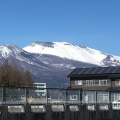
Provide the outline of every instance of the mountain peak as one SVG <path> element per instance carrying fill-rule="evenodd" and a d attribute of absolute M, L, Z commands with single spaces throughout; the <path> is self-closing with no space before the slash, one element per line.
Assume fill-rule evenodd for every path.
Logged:
<path fill-rule="evenodd" d="M 34 42 L 36 43 L 33 43 L 29 46 L 24 47 L 26 48 L 22 48 L 27 51 L 27 52 L 39 54 L 44 54 L 56 56 L 61 58 L 66 59 L 78 61 L 89 63 L 95 64 L 93 63 L 95 63 L 99 65 L 101 64 L 100 62 L 107 57 L 106 56 L 106 55 L 101 53 L 100 51 L 96 50 L 86 47 L 79 46 L 71 44 L 67 42 Z"/>
<path fill-rule="evenodd" d="M 7 44 L 4 46 L 11 47 L 18 47 L 14 44 Z"/>
<path fill-rule="evenodd" d="M 39 45 L 49 47 L 53 47 L 55 45 L 73 45 L 67 42 L 37 42 L 39 41 L 33 43 L 29 46 L 35 47 L 33 46 Z"/>
<path fill-rule="evenodd" d="M 67 42 L 54 42 L 52 43 L 63 45 L 73 45 Z"/>

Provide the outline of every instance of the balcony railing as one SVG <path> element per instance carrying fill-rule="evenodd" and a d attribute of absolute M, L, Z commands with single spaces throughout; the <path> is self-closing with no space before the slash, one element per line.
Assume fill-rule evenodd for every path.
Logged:
<path fill-rule="evenodd" d="M 111 103 L 120 104 L 120 92 L 118 91 L 114 92 L 110 91 L 82 91 L 77 89 L 77 90 L 66 89 L 50 88 L 45 88 L 44 87 L 44 92 L 39 89 L 38 91 L 36 88 L 22 87 L 0 87 L 0 104 L 92 104 L 90 105 L 98 103 L 101 104 L 106 104 Z M 41 88 L 42 89 L 43 91 L 43 88 Z"/>

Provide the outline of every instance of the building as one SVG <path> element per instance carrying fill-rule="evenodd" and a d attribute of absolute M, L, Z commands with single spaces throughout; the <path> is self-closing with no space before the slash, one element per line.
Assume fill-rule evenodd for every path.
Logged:
<path fill-rule="evenodd" d="M 109 67 L 97 67 L 81 68 L 77 68 L 72 71 L 68 76 L 70 79 L 70 87 L 67 89 L 78 89 L 82 91 L 83 91 L 82 98 L 85 102 L 86 103 L 97 101 L 99 103 L 107 102 L 112 101 L 112 102 L 115 101 L 120 100 L 120 66 L 115 67 L 113 66 Z M 75 96 L 75 94 L 70 97 L 73 99 L 77 99 L 77 93 Z"/>
<path fill-rule="evenodd" d="M 77 68 L 71 72 L 68 76 L 70 79 L 70 88 L 76 88 L 84 90 L 106 90 L 104 91 L 109 90 L 120 90 L 120 66 L 116 66 L 118 67 L 99 67 L 83 68 Z"/>
<path fill-rule="evenodd" d="M 34 91 L 38 93 L 36 94 L 39 96 L 46 96 L 46 83 L 34 83 L 34 85 L 37 89 Z"/>

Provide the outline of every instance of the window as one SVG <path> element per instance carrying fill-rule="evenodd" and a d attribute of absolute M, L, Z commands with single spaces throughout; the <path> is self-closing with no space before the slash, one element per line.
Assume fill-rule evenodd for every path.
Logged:
<path fill-rule="evenodd" d="M 86 80 L 86 86 L 89 86 L 89 80 Z"/>
<path fill-rule="evenodd" d="M 88 103 L 92 103 L 93 101 L 93 94 L 88 94 L 90 95 L 86 95 L 85 98 L 85 102 Z"/>
<path fill-rule="evenodd" d="M 120 86 L 120 79 L 116 79 L 115 81 L 115 85 L 118 86 Z"/>
<path fill-rule="evenodd" d="M 105 94 L 98 94 L 97 99 L 99 103 L 108 103 L 109 101 L 109 95 Z"/>
<path fill-rule="evenodd" d="M 94 84 L 93 85 L 93 80 L 86 80 L 86 86 L 93 86 Z"/>
<path fill-rule="evenodd" d="M 90 86 L 93 86 L 93 80 L 90 80 Z"/>
<path fill-rule="evenodd" d="M 76 95 L 70 95 L 70 100 L 77 100 L 78 98 L 78 96 Z"/>
<path fill-rule="evenodd" d="M 120 94 L 114 94 L 114 101 L 119 100 L 120 100 Z"/>
<path fill-rule="evenodd" d="M 99 80 L 99 86 L 107 86 L 107 80 Z"/>
<path fill-rule="evenodd" d="M 82 85 L 82 80 L 76 80 L 75 83 L 75 85 Z"/>

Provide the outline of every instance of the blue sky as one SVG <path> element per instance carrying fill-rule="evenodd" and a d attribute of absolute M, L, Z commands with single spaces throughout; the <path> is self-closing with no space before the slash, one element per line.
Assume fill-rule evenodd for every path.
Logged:
<path fill-rule="evenodd" d="M 0 0 L 0 46 L 7 44 L 15 44 L 20 47 L 22 48 L 36 41 L 47 41 L 51 42 L 58 41 L 64 41 L 77 45 L 86 46 L 99 50 L 103 52 L 120 56 L 120 4 L 120 0 Z"/>

